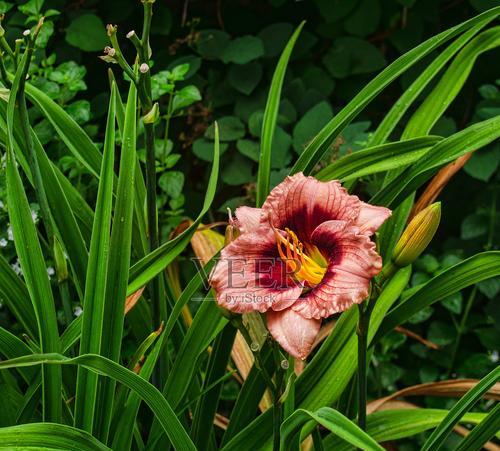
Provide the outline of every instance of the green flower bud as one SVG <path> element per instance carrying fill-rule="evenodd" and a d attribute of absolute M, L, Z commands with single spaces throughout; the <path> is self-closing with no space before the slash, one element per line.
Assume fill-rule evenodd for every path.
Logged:
<path fill-rule="evenodd" d="M 441 214 L 441 205 L 439 202 L 430 205 L 415 216 L 410 222 L 403 233 L 395 247 L 392 258 L 393 263 L 399 267 L 407 266 L 417 259 L 427 247 L 434 235 L 439 225 Z"/>
<path fill-rule="evenodd" d="M 66 257 L 63 248 L 56 236 L 54 242 L 53 250 L 54 254 L 55 266 L 57 278 L 59 283 L 64 281 L 68 279 L 69 275 L 68 270 Z"/>
<path fill-rule="evenodd" d="M 159 106 L 157 102 L 156 102 L 151 109 L 147 114 L 143 116 L 143 122 L 146 124 L 152 124 L 156 122 L 158 120 L 159 116 Z"/>

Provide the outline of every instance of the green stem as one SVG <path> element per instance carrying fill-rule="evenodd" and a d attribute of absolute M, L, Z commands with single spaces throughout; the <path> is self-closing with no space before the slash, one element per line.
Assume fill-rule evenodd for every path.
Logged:
<path fill-rule="evenodd" d="M 168 139 L 170 127 L 171 113 L 172 106 L 173 102 L 173 97 L 174 97 L 173 93 L 170 93 L 167 107 L 166 120 L 164 138 L 164 153 L 165 153 L 168 147 Z M 163 164 L 165 164 L 165 161 L 163 161 Z"/>
<path fill-rule="evenodd" d="M 0 75 L 2 82 L 6 88 L 10 89 L 12 84 L 10 80 L 9 79 L 5 66 L 4 60 L 3 58 L 4 54 L 2 52 L 0 55 Z"/>
<path fill-rule="evenodd" d="M 358 425 L 362 430 L 366 430 L 366 414 L 367 392 L 367 341 L 370 316 L 372 308 L 370 308 L 367 301 L 366 301 L 359 305 L 359 317 L 357 330 L 358 342 Z"/>
<path fill-rule="evenodd" d="M 283 409 L 281 401 L 282 389 L 283 389 L 284 373 L 281 363 L 281 356 L 277 342 L 273 342 L 273 355 L 276 369 L 277 369 L 275 377 L 275 386 L 272 398 L 273 402 L 273 451 L 280 451 L 280 430 L 283 413 Z"/>
<path fill-rule="evenodd" d="M 121 50 L 116 34 L 116 27 L 114 27 L 113 30 L 109 31 L 109 38 L 112 46 L 115 51 L 114 58 L 120 66 L 126 73 L 133 82 L 137 85 L 137 78 L 132 68 L 125 59 Z"/>
<path fill-rule="evenodd" d="M 156 193 L 156 168 L 155 145 L 155 136 L 154 123 L 145 123 L 144 125 L 146 156 L 146 178 L 148 233 L 149 247 L 150 252 L 155 250 L 159 246 L 159 242 Z M 144 0 L 144 19 L 140 50 L 139 55 L 139 64 L 149 64 L 149 38 L 152 15 L 152 2 Z M 149 69 L 143 73 L 141 70 L 139 76 L 139 97 L 143 116 L 147 114 L 153 106 L 151 86 L 151 75 Z M 153 324 L 155 328 L 159 327 L 162 320 L 166 320 L 162 314 L 162 300 L 159 277 L 155 277 L 151 282 L 150 288 L 151 292 L 151 300 L 152 306 L 151 311 Z M 161 363 L 156 367 L 153 379 L 157 386 L 161 386 Z"/>

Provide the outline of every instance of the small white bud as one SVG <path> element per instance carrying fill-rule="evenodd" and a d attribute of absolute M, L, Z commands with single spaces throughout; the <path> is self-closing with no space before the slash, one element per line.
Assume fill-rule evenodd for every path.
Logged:
<path fill-rule="evenodd" d="M 31 32 L 31 30 L 29 29 L 27 29 L 23 31 L 23 36 L 29 36 Z"/>
<path fill-rule="evenodd" d="M 132 30 L 128 32 L 126 36 L 126 37 L 130 39 L 131 38 L 136 34 L 135 31 L 136 30 Z"/>
<path fill-rule="evenodd" d="M 149 67 L 148 64 L 144 63 L 142 63 L 139 68 L 139 71 L 144 74 L 148 72 L 149 71 Z"/>

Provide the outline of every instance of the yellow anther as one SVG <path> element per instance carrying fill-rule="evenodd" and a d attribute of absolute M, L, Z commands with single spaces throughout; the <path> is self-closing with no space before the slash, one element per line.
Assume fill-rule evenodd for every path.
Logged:
<path fill-rule="evenodd" d="M 327 262 L 319 251 L 315 246 L 306 245 L 306 249 L 312 254 L 314 258 L 312 258 L 304 252 L 304 245 L 299 240 L 296 234 L 288 228 L 285 228 L 286 237 L 279 231 L 275 228 L 275 233 L 278 251 L 281 259 L 286 263 L 287 267 L 293 275 L 299 281 L 307 281 L 312 286 L 316 285 L 321 282 L 326 270 L 326 266 Z"/>

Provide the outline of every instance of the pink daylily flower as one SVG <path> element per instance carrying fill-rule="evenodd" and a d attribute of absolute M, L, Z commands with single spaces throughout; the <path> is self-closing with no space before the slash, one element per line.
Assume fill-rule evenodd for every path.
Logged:
<path fill-rule="evenodd" d="M 302 359 L 307 357 L 320 328 L 321 320 L 361 302 L 368 296 L 370 281 L 381 269 L 382 262 L 370 237 L 392 213 L 389 209 L 370 205 L 347 193 L 338 181 L 322 182 L 299 173 L 287 178 L 271 191 L 262 208 L 238 207 L 233 224 L 239 229 L 240 235 L 222 250 L 220 259 L 210 278 L 219 305 L 233 312 L 244 313 L 255 311 L 266 313 L 267 326 L 274 339 L 292 356 Z"/>

